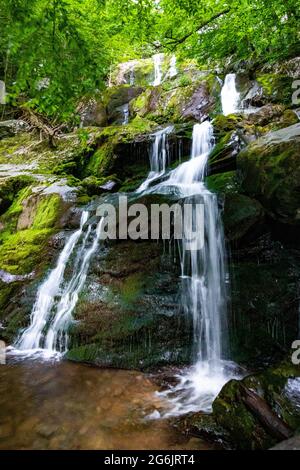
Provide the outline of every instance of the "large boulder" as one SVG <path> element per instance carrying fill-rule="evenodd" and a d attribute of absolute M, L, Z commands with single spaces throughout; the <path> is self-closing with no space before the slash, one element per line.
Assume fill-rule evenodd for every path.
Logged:
<path fill-rule="evenodd" d="M 251 144 L 237 156 L 237 165 L 242 177 L 242 190 L 248 195 L 260 201 L 270 217 L 276 221 L 281 223 L 299 226 L 300 222 L 300 188 L 299 184 L 300 178 L 300 123 L 278 131 L 269 133 Z"/>

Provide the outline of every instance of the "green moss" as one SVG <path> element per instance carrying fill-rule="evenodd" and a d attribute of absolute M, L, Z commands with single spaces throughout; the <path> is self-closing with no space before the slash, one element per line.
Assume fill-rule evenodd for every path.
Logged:
<path fill-rule="evenodd" d="M 37 203 L 32 205 L 29 210 L 35 212 L 28 214 L 31 225 L 27 229 L 16 231 L 18 219 L 24 209 L 23 203 L 31 194 L 31 187 L 21 189 L 18 196 L 9 209 L 0 219 L 5 222 L 4 228 L 0 233 L 0 269 L 16 274 L 28 274 L 37 266 L 42 259 L 45 246 L 48 239 L 54 231 L 56 222 L 60 214 L 61 202 L 61 197 L 55 194 L 41 197 L 40 200 L 38 196 L 30 196 L 37 199 Z"/>
<path fill-rule="evenodd" d="M 12 234 L 4 239 L 3 243 L 0 246 L 0 269 L 16 274 L 28 274 L 35 268 L 41 256 L 41 251 L 44 247 L 47 240 L 53 232 L 49 229 L 40 230 L 28 229 Z"/>
<path fill-rule="evenodd" d="M 257 78 L 257 82 L 262 86 L 263 90 L 263 94 L 268 101 L 275 102 L 284 103 L 282 104 L 290 105 L 293 91 L 292 86 L 293 78 L 284 75 L 272 74 L 258 74 Z"/>
<path fill-rule="evenodd" d="M 222 193 L 235 193 L 239 190 L 240 184 L 236 171 L 227 172 L 206 177 L 206 182 L 207 186 L 210 190 L 219 194 Z"/>
<path fill-rule="evenodd" d="M 54 194 L 47 197 L 43 197 L 41 201 L 39 202 L 32 227 L 34 229 L 41 229 L 50 228 L 54 227 L 55 223 L 56 223 L 61 206 L 61 198 L 58 194 Z"/>
<path fill-rule="evenodd" d="M 138 298 L 141 295 L 144 284 L 143 276 L 139 273 L 135 273 L 135 274 L 128 276 L 123 283 L 120 288 L 121 301 L 128 305 L 133 304 Z"/>

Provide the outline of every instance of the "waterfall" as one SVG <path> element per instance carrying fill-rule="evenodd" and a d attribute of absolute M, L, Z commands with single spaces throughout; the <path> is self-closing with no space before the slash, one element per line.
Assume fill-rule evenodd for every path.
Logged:
<path fill-rule="evenodd" d="M 223 360 L 226 355 L 226 344 L 227 330 L 226 326 L 227 308 L 227 282 L 226 255 L 223 228 L 216 194 L 210 192 L 204 183 L 209 155 L 214 145 L 213 128 L 209 121 L 200 124 L 196 124 L 193 129 L 192 147 L 190 160 L 180 165 L 170 173 L 169 178 L 151 189 L 151 193 L 159 192 L 166 192 L 168 187 L 176 187 L 186 201 L 193 204 L 194 216 L 197 209 L 195 202 L 201 202 L 204 207 L 204 246 L 194 250 L 189 249 L 192 230 L 186 234 L 179 247 L 181 266 L 181 307 L 184 313 L 192 318 L 193 326 L 194 366 L 185 373 L 178 376 L 179 384 L 159 394 L 168 401 L 170 410 L 165 416 L 177 415 L 200 410 L 209 411 L 213 400 L 229 378 L 231 364 Z"/>
<path fill-rule="evenodd" d="M 174 126 L 169 126 L 153 134 L 154 140 L 152 146 L 150 157 L 150 172 L 147 178 L 138 189 L 137 192 L 140 192 L 146 190 L 152 182 L 164 174 L 165 172 L 169 157 L 168 135 L 173 132 Z"/>
<path fill-rule="evenodd" d="M 123 118 L 122 125 L 127 125 L 129 121 L 129 105 L 127 102 L 124 106 L 123 104 L 122 110 L 123 114 Z"/>
<path fill-rule="evenodd" d="M 56 265 L 50 272 L 47 278 L 39 287 L 35 303 L 33 307 L 30 319 L 30 324 L 17 341 L 15 345 L 17 349 L 26 350 L 46 349 L 55 352 L 66 352 L 68 344 L 68 336 L 67 332 L 72 320 L 72 314 L 77 303 L 79 294 L 85 282 L 91 259 L 97 248 L 101 233 L 103 219 L 100 220 L 95 230 L 89 224 L 87 228 L 85 226 L 89 216 L 89 211 L 83 211 L 79 229 L 71 235 L 66 244 L 59 257 Z M 66 281 L 66 272 L 73 261 L 70 280 Z"/>
<path fill-rule="evenodd" d="M 178 72 L 177 71 L 177 60 L 175 55 L 172 55 L 170 62 L 170 68 L 168 74 L 169 77 L 172 78 L 176 76 Z"/>
<path fill-rule="evenodd" d="M 240 95 L 236 88 L 236 74 L 227 74 L 224 83 L 221 93 L 222 110 L 224 115 L 226 116 L 230 114 L 233 114 L 237 112 L 239 108 L 240 99 Z"/>
<path fill-rule="evenodd" d="M 161 84 L 162 80 L 162 71 L 161 69 L 163 54 L 156 54 L 153 56 L 154 70 L 154 79 L 153 86 L 157 86 Z"/>

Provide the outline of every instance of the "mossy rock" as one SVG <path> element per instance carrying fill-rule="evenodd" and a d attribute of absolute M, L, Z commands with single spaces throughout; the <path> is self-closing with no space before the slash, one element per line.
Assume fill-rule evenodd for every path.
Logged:
<path fill-rule="evenodd" d="M 283 75 L 268 73 L 263 74 L 259 73 L 256 77 L 257 82 L 261 86 L 262 90 L 262 95 L 266 102 L 279 103 L 290 106 L 292 99 L 293 87 L 292 89 L 293 78 L 285 75 Z"/>
<path fill-rule="evenodd" d="M 248 376 L 242 380 L 232 380 L 225 385 L 213 404 L 213 415 L 219 425 L 225 428 L 230 435 L 232 440 L 239 449 L 268 449 L 280 441 L 280 438 L 274 434 L 270 426 L 267 426 L 265 421 L 260 419 L 259 415 L 252 410 L 244 399 L 245 394 L 244 391 L 248 390 L 255 393 L 265 403 L 267 408 L 290 429 L 291 433 L 296 431 L 300 425 L 300 412 L 296 404 L 289 395 L 287 387 L 288 381 L 300 377 L 300 368 L 291 364 L 288 360 L 275 367 L 271 368 L 260 374 Z"/>
<path fill-rule="evenodd" d="M 223 217 L 225 232 L 228 239 L 232 242 L 240 241 L 244 237 L 253 229 L 257 230 L 257 226 L 263 223 L 264 219 L 264 210 L 262 206 L 259 202 L 244 195 L 238 194 L 226 194 L 225 198 L 224 213 Z"/>
<path fill-rule="evenodd" d="M 238 155 L 237 165 L 242 177 L 242 189 L 246 194 L 259 200 L 270 216 L 277 221 L 287 224 L 295 225 L 299 225 L 300 221 L 300 188 L 299 184 L 300 178 L 300 124 L 296 125 L 274 132 L 268 134 L 250 145 Z"/>
<path fill-rule="evenodd" d="M 184 364 L 189 362 L 192 353 L 190 347 L 191 323 L 178 308 L 177 299 L 179 267 L 174 273 L 174 265 L 168 257 L 162 255 L 163 247 L 155 242 L 143 241 L 138 242 L 124 241 L 112 244 L 94 259 L 86 286 L 77 305 L 75 315 L 76 322 L 70 332 L 71 348 L 66 358 L 74 360 L 87 362 L 105 367 L 122 367 L 132 369 L 142 369 L 171 364 Z"/>

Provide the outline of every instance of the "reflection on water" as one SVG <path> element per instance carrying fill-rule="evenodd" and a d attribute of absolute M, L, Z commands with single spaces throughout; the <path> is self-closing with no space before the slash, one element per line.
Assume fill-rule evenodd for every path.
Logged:
<path fill-rule="evenodd" d="M 155 393 L 156 387 L 147 376 L 138 372 L 117 370 L 104 370 L 67 362 L 18 361 L 11 358 L 9 364 L 0 366 L 0 449 L 103 449 L 107 450 L 142 449 L 210 449 L 210 445 L 198 439 L 187 440 L 172 427 L 171 423 L 166 420 L 147 420 L 145 417 L 163 407 Z"/>

